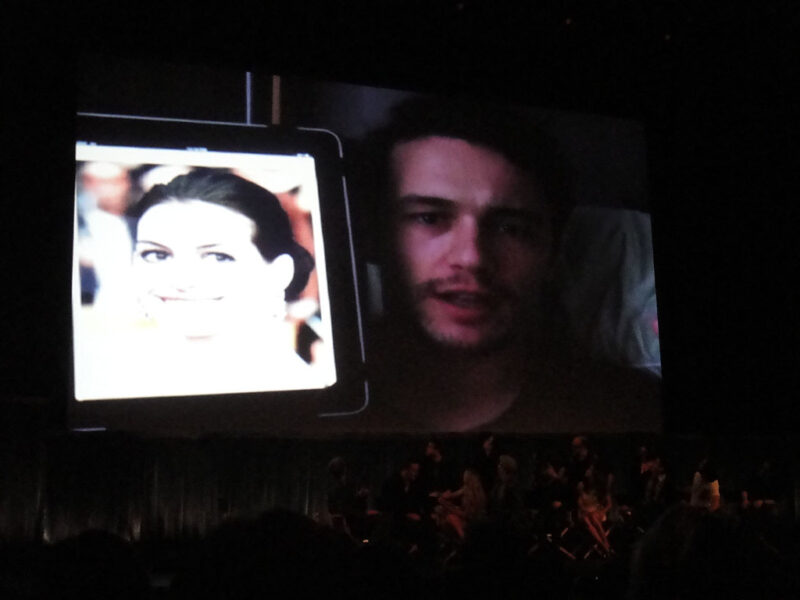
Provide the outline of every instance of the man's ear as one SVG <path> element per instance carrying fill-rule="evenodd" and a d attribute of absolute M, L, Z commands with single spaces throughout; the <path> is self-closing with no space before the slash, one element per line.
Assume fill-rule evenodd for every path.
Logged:
<path fill-rule="evenodd" d="M 288 254 L 281 254 L 271 261 L 270 266 L 275 281 L 279 284 L 280 288 L 285 290 L 290 284 L 294 277 L 295 270 L 293 258 Z"/>

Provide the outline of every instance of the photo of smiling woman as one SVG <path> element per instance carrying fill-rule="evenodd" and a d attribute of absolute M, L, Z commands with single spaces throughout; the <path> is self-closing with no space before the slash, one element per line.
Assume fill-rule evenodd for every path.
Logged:
<path fill-rule="evenodd" d="M 126 211 L 132 231 L 133 248 L 129 283 L 139 315 L 134 333 L 116 338 L 116 351 L 92 358 L 90 397 L 137 397 L 233 393 L 314 387 L 314 370 L 295 350 L 296 328 L 287 317 L 287 303 L 297 298 L 307 285 L 315 263 L 310 252 L 295 241 L 291 223 L 278 198 L 262 187 L 227 170 L 199 168 L 152 187 Z"/>

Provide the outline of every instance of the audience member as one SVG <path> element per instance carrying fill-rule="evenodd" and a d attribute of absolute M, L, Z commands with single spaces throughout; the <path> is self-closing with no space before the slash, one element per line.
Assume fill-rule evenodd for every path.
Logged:
<path fill-rule="evenodd" d="M 771 513 L 775 513 L 777 508 L 777 500 L 780 494 L 779 490 L 780 484 L 771 459 L 766 458 L 759 462 L 757 467 L 747 480 L 741 492 L 742 508 Z"/>
<path fill-rule="evenodd" d="M 11 600 L 27 600 L 44 597 L 45 586 L 42 581 L 42 561 L 45 549 L 41 545 L 22 542 L 10 542 L 6 540 L 0 540 L 0 598 Z"/>
<path fill-rule="evenodd" d="M 487 498 L 478 474 L 474 469 L 466 469 L 463 474 L 463 485 L 456 491 L 446 491 L 438 498 L 443 513 L 442 518 L 443 522 L 453 529 L 461 540 L 465 538 L 465 528 L 471 523 L 485 516 L 487 508 Z"/>
<path fill-rule="evenodd" d="M 346 588 L 347 592 L 340 590 L 331 590 L 325 597 L 342 596 L 360 600 L 395 598 L 399 600 L 435 598 L 441 598 L 442 594 L 437 588 L 437 579 L 419 568 L 419 563 L 403 549 L 391 544 L 370 542 L 358 548 L 356 554 L 354 579 Z"/>
<path fill-rule="evenodd" d="M 421 493 L 417 482 L 420 468 L 419 462 L 410 459 L 404 463 L 399 471 L 384 482 L 378 502 L 378 509 L 383 512 L 386 535 L 399 543 L 410 552 L 415 553 L 419 551 L 426 553 L 433 551 L 435 544 L 433 538 L 433 524 L 426 510 L 426 499 Z"/>
<path fill-rule="evenodd" d="M 566 473 L 568 493 L 566 497 L 568 510 L 573 511 L 577 510 L 577 495 L 578 483 L 583 480 L 589 467 L 593 465 L 597 459 L 596 455 L 592 452 L 588 438 L 583 435 L 576 435 L 571 439 L 570 446 L 570 458 L 566 467 Z"/>
<path fill-rule="evenodd" d="M 130 544 L 118 536 L 104 531 L 88 530 L 78 535 L 64 539 L 46 550 L 42 571 L 44 597 L 49 599 L 104 600 L 111 598 L 123 600 L 142 600 L 148 597 L 149 584 L 146 572 L 136 556 Z"/>
<path fill-rule="evenodd" d="M 774 460 L 768 457 L 759 461 L 757 466 L 745 481 L 741 493 L 741 507 L 743 516 L 753 526 L 766 542 L 777 548 L 782 548 L 790 545 L 789 524 L 785 509 L 786 487 L 790 482 L 774 465 Z"/>
<path fill-rule="evenodd" d="M 489 519 L 475 521 L 468 531 L 455 568 L 447 574 L 446 588 L 452 598 L 499 598 L 508 599 L 544 597 L 541 583 L 543 579 L 528 556 L 530 540 L 526 533 L 515 524 L 506 520 Z"/>
<path fill-rule="evenodd" d="M 718 476 L 717 471 L 715 466 L 708 456 L 705 456 L 698 465 L 692 480 L 690 496 L 690 505 L 694 507 L 703 508 L 711 512 L 717 511 L 720 507 L 721 499 Z"/>
<path fill-rule="evenodd" d="M 177 574 L 172 586 L 173 598 L 180 599 L 212 598 L 217 599 L 246 599 L 275 597 L 300 599 L 328 597 L 336 591 L 346 590 L 353 585 L 354 565 L 356 547 L 348 537 L 319 525 L 309 518 L 290 511 L 275 509 L 266 512 L 256 519 L 227 522 L 202 542 L 200 550 L 187 567 Z"/>
<path fill-rule="evenodd" d="M 706 507 L 688 506 L 681 504 L 668 509 L 638 543 L 632 559 L 628 595 L 629 600 L 691 600 L 777 598 L 798 597 L 797 581 L 785 570 L 783 562 L 769 550 L 742 520 L 719 512 L 709 512 Z"/>
<path fill-rule="evenodd" d="M 479 475 L 483 486 L 485 490 L 491 490 L 494 486 L 497 475 L 497 470 L 499 453 L 498 453 L 496 440 L 494 434 L 488 433 L 481 436 L 481 449 L 477 452 L 472 464 Z"/>
<path fill-rule="evenodd" d="M 742 488 L 742 514 L 721 511 L 717 472 L 707 453 L 695 469 L 690 502 L 666 508 L 672 500 L 671 484 L 660 454 L 649 448 L 642 452 L 637 470 L 641 477 L 640 508 L 648 516 L 629 529 L 615 518 L 612 470 L 590 448 L 584 436 L 575 436 L 571 466 L 574 473 L 588 465 L 572 492 L 567 467 L 557 454 L 545 453 L 536 462 L 532 507 L 526 507 L 516 459 L 509 453 L 497 457 L 496 482 L 487 498 L 476 467 L 464 469 L 460 487 L 437 493 L 436 522 L 442 529 L 438 537 L 421 493 L 419 461 L 409 460 L 385 482 L 377 506 L 384 511 L 381 535 L 342 535 L 366 516 L 366 494 L 351 483 L 344 458 L 336 457 L 328 463 L 329 484 L 326 499 L 328 511 L 345 525 L 338 532 L 293 512 L 272 509 L 257 518 L 227 521 L 179 560 L 170 591 L 172 598 L 203 598 L 308 597 L 334 594 L 357 598 L 497 596 L 501 597 L 574 598 L 620 597 L 626 585 L 629 599 L 799 598 L 798 571 L 788 567 L 790 544 L 777 543 L 768 535 L 762 518 L 772 518 L 776 499 L 781 493 L 772 461 L 763 459 Z M 17 598 L 150 598 L 155 594 L 131 544 L 111 533 L 89 531 L 33 553 L 25 560 L 7 545 L 0 558 L 15 560 L 0 571 L 0 595 Z M 576 527 L 557 529 L 569 496 L 574 496 Z M 443 451 L 435 441 L 427 445 L 427 459 L 441 467 Z M 539 529 L 532 529 L 531 508 L 540 514 Z M 592 551 L 577 551 L 590 536 Z M 630 574 L 625 567 L 629 550 L 633 551 Z M 608 537 L 611 522 L 615 524 L 613 540 Z M 485 457 L 494 452 L 491 439 Z M 640 528 L 654 523 L 646 533 Z"/>
<path fill-rule="evenodd" d="M 420 463 L 418 482 L 420 493 L 426 500 L 425 507 L 429 513 L 436 505 L 436 499 L 445 491 L 457 484 L 451 471 L 452 467 L 444 458 L 440 442 L 431 439 L 426 445 L 425 454 Z"/>
<path fill-rule="evenodd" d="M 569 503 L 568 498 L 570 494 L 565 464 L 556 453 L 550 452 L 535 463 L 535 469 L 534 480 L 530 495 L 529 505 L 536 513 L 537 530 L 541 534 L 553 534 L 561 531 L 569 524 L 569 515 L 567 507 Z"/>
<path fill-rule="evenodd" d="M 656 454 L 651 445 L 647 445 L 643 444 L 636 449 L 636 459 L 630 470 L 629 485 L 629 493 L 625 499 L 627 504 L 635 506 L 639 506 L 643 503 L 645 485 Z"/>
<path fill-rule="evenodd" d="M 602 554 L 608 555 L 613 552 L 607 536 L 604 523 L 606 522 L 608 513 L 611 508 L 612 502 L 609 486 L 609 475 L 601 471 L 597 465 L 592 465 L 587 470 L 583 478 L 577 485 L 577 496 L 578 516 L 594 540 L 599 544 Z"/>
<path fill-rule="evenodd" d="M 326 496 L 327 509 L 333 526 L 358 539 L 365 538 L 366 515 L 369 490 L 363 487 L 358 488 L 348 479 L 346 462 L 340 457 L 335 457 L 328 463 L 329 483 Z"/>
<path fill-rule="evenodd" d="M 525 509 L 524 497 L 518 479 L 518 468 L 517 461 L 511 456 L 506 454 L 498 457 L 497 478 L 490 495 L 488 508 L 490 516 L 499 521 L 518 524 L 524 519 Z"/>
<path fill-rule="evenodd" d="M 651 524 L 669 506 L 677 500 L 673 482 L 660 455 L 652 453 L 647 469 L 642 479 L 643 483 L 642 497 L 639 505 L 643 524 Z"/>
<path fill-rule="evenodd" d="M 400 470 L 388 478 L 383 484 L 381 494 L 378 500 L 378 509 L 389 514 L 401 516 L 415 520 L 419 520 L 424 512 L 422 498 L 419 487 L 417 483 L 421 464 L 415 460 L 408 460 L 401 466 Z"/>

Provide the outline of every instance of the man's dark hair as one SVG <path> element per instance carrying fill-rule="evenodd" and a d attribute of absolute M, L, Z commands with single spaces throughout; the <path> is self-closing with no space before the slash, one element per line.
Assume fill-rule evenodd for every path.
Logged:
<path fill-rule="evenodd" d="M 395 106 L 392 110 L 386 125 L 372 133 L 363 143 L 354 166 L 355 179 L 361 179 L 361 186 L 375 191 L 384 200 L 390 198 L 393 182 L 390 166 L 391 153 L 398 144 L 433 136 L 455 138 L 492 150 L 529 175 L 551 210 L 553 220 L 554 244 L 558 239 L 573 205 L 568 183 L 569 177 L 566 164 L 553 137 L 534 123 L 530 116 L 520 111 L 471 98 L 457 97 L 442 98 L 427 96 L 415 96 Z M 378 218 L 385 217 L 387 213 L 384 201 L 372 206 Z"/>
<path fill-rule="evenodd" d="M 256 225 L 252 241 L 264 259 L 270 262 L 282 254 L 288 254 L 294 260 L 294 277 L 285 290 L 286 301 L 295 300 L 305 287 L 315 263 L 309 252 L 295 241 L 288 216 L 275 196 L 264 188 L 243 178 L 221 169 L 197 169 L 187 174 L 176 177 L 167 184 L 156 185 L 128 210 L 128 216 L 133 218 L 135 226 L 148 209 L 162 203 L 174 200 L 181 201 L 198 200 L 222 206 L 238 212 L 251 219 Z"/>

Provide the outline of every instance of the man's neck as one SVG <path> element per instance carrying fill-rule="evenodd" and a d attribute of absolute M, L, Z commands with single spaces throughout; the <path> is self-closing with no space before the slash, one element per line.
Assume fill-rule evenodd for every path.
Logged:
<path fill-rule="evenodd" d="M 419 417 L 433 429 L 458 430 L 475 429 L 500 417 L 516 400 L 527 375 L 528 358 L 521 348 L 512 346 L 486 353 L 471 353 L 423 344 L 416 361 L 418 365 L 437 365 L 437 367 L 425 370 L 417 380 L 424 395 L 429 397 L 430 401 L 419 407 Z"/>

